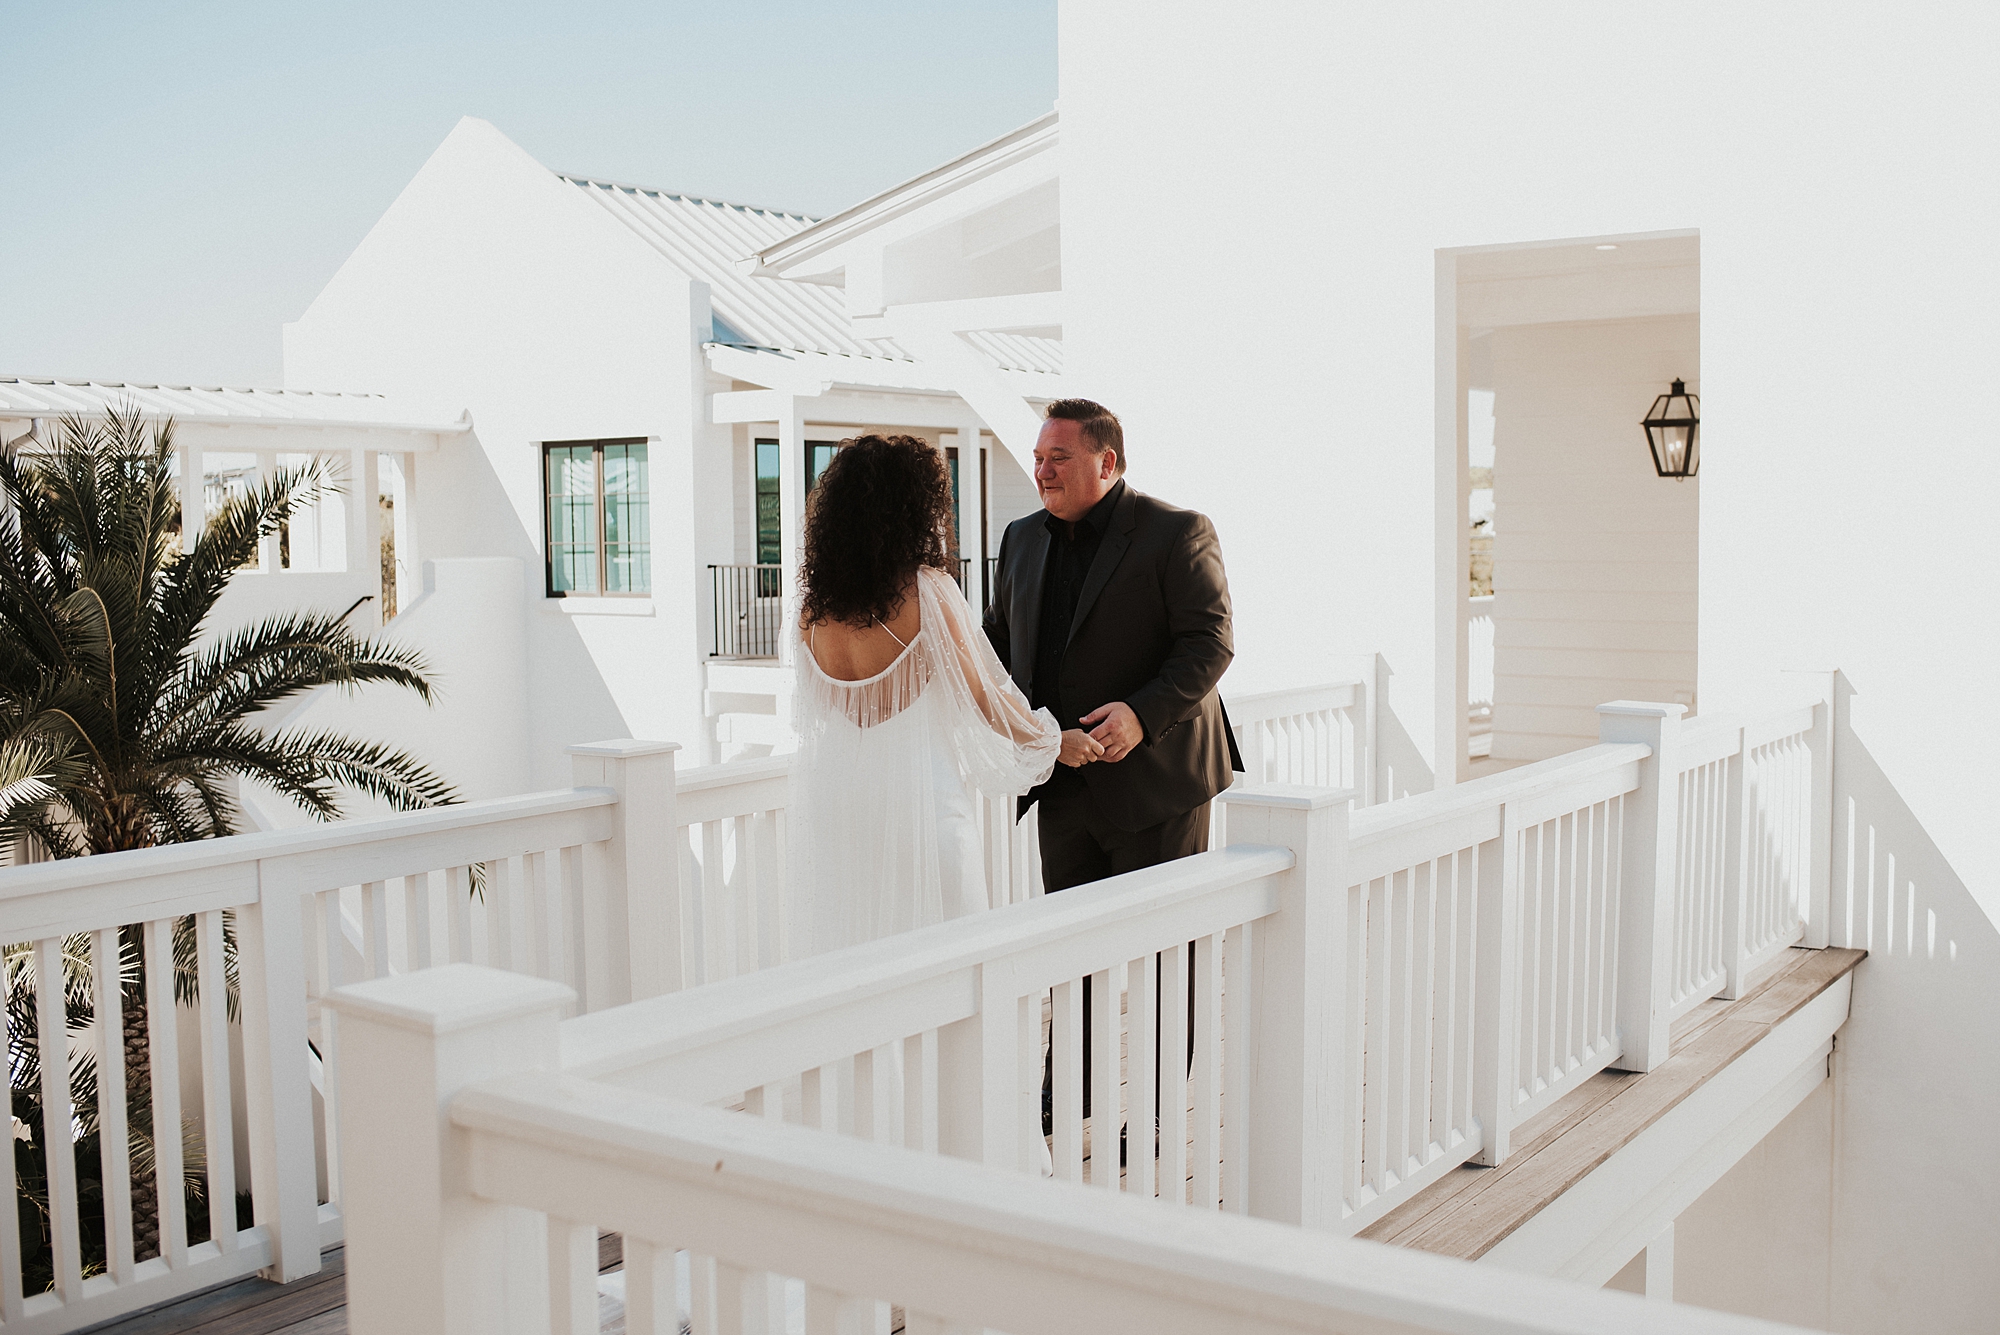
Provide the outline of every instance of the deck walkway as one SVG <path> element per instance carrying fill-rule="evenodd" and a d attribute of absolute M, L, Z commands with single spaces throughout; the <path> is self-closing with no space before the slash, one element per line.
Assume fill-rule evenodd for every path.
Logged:
<path fill-rule="evenodd" d="M 1670 1059 L 1649 1074 L 1602 1071 L 1517 1130 L 1515 1148 L 1501 1168 L 1461 1166 L 1360 1233 L 1363 1238 L 1466 1259 L 1478 1259 L 1534 1216 L 1856 966 L 1866 953 L 1859 950 L 1790 950 L 1738 1001 L 1707 1001 L 1677 1022 L 1670 1035 Z"/>

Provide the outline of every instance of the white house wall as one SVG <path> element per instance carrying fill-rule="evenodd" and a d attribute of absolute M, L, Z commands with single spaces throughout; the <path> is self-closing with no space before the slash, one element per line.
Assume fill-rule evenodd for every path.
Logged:
<path fill-rule="evenodd" d="M 1950 856 L 1989 904 L 2000 886 L 2000 824 L 1989 819 L 2000 712 L 1988 707 L 2000 622 L 1991 612 L 1991 350 L 2000 343 L 2000 279 L 1984 220 L 2000 207 L 2000 177 L 1964 165 L 1992 159 L 2000 116 L 1999 38 L 1990 15 L 1956 6 L 1845 5 L 1836 21 L 1807 23 L 1787 9 L 1702 2 L 1676 9 L 1545 6 L 1354 7 L 1272 2 L 1205 12 L 1107 0 L 1065 0 L 1060 12 L 1065 379 L 1119 409 L 1134 429 L 1137 484 L 1212 512 L 1238 589 L 1240 674 L 1294 679 L 1336 646 L 1388 654 L 1405 723 L 1430 748 L 1436 639 L 1437 546 L 1432 482 L 1452 420 L 1440 394 L 1438 250 L 1449 247 L 1700 229 L 1704 360 L 1701 693 L 1709 706 L 1784 663 L 1843 666 L 1867 692 L 1871 746 Z"/>
<path fill-rule="evenodd" d="M 697 339 L 707 337 L 707 313 L 692 283 L 619 223 L 483 122 L 469 117 L 456 127 L 299 320 L 286 329 L 286 375 L 295 384 L 358 384 L 471 411 L 475 432 L 417 460 L 417 519 L 424 558 L 500 557 L 518 560 L 526 621 L 528 721 L 522 766 L 532 787 L 568 782 L 568 744 L 623 735 L 692 741 L 701 735 L 697 615 L 706 611 L 706 573 L 698 553 L 716 534 L 696 527 Z M 654 590 L 651 600 L 545 599 L 540 441 L 649 436 Z M 487 720 L 462 716 L 447 694 L 421 746 L 469 790 L 485 790 L 457 739 Z"/>
<path fill-rule="evenodd" d="M 1618 698 L 1695 704 L 1698 478 L 1682 482 L 1658 478 L 1634 422 L 1633 403 L 1647 404 L 1678 374 L 1699 394 L 1699 321 L 1694 316 L 1503 327 L 1489 334 L 1494 396 L 1494 636 L 1493 757 L 1534 761 L 1592 744 L 1598 740 L 1597 704 Z"/>
<path fill-rule="evenodd" d="M 1238 599 L 1236 689 L 1301 677 L 1338 648 L 1381 649 L 1398 675 L 1391 700 L 1421 747 L 1463 702 L 1432 691 L 1435 664 L 1455 660 L 1435 591 L 1457 586 L 1457 506 L 1436 504 L 1438 471 L 1456 469 L 1455 408 L 1449 386 L 1456 316 L 1437 253 L 1451 247 L 1700 229 L 1703 415 L 1698 634 L 1701 708 L 1713 713 L 1781 666 L 1844 666 L 1863 693 L 1854 730 L 1879 762 L 1879 801 L 1908 804 L 1896 872 L 1870 853 L 1877 917 L 1888 880 L 1925 898 L 1900 1000 L 1877 995 L 1865 962 L 1835 1064 L 1842 1129 L 1830 1305 L 1842 1330 L 1988 1330 L 2000 1305 L 2000 1183 L 1981 1131 L 1995 1116 L 1995 939 L 1989 914 L 2000 873 L 2000 824 L 1991 820 L 2000 713 L 1990 706 L 2000 633 L 1991 593 L 1991 350 L 2000 344 L 2000 272 L 1990 260 L 2000 177 L 1966 166 L 1994 159 L 2000 38 L 1991 16 L 1959 6 L 1848 5 L 1823 23 L 1768 5 L 1346 7 L 1294 2 L 1164 12 L 1126 0 L 1063 0 L 1061 15 L 1065 380 L 1124 413 L 1134 438 L 1134 482 L 1215 516 Z M 1938 957 L 1927 955 L 1930 910 L 1940 914 Z"/>

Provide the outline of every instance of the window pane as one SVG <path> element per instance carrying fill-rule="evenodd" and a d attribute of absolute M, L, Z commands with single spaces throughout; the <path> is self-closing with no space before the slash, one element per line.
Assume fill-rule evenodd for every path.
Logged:
<path fill-rule="evenodd" d="M 606 555 L 606 591 L 616 593 L 650 593 L 650 542 L 647 444 L 606 445 L 603 450 L 605 504 L 603 537 Z"/>
<path fill-rule="evenodd" d="M 756 444 L 756 521 L 757 543 L 755 561 L 760 564 L 776 565 L 781 562 L 779 451 L 778 442 L 759 440 Z"/>
<path fill-rule="evenodd" d="M 549 520 L 548 553 L 550 589 L 554 592 L 597 592 L 597 533 L 595 461 L 592 445 L 551 446 L 547 451 L 546 479 Z"/>

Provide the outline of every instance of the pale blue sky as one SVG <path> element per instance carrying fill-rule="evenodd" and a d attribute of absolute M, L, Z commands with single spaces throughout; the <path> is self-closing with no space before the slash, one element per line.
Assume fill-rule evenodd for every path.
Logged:
<path fill-rule="evenodd" d="M 525 4 L 509 3 L 88 3 L 0 0 L 0 183 L 0 372 L 268 385 L 280 380 L 279 326 L 300 312 L 462 114 L 484 116 L 550 168 L 816 213 L 835 210 L 1044 113 L 1056 97 L 1055 0 L 983 0 L 976 5 L 899 0 Z"/>

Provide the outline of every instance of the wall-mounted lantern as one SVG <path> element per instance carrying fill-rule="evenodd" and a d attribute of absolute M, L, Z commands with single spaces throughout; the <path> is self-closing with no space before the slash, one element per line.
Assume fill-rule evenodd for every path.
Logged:
<path fill-rule="evenodd" d="M 1676 378 L 1671 385 L 1670 392 L 1657 398 L 1642 423 L 1658 476 L 1684 479 L 1696 476 L 1699 465 L 1698 440 L 1699 422 L 1699 397 L 1687 393 L 1683 380 Z"/>

